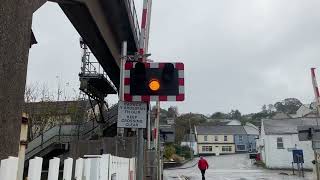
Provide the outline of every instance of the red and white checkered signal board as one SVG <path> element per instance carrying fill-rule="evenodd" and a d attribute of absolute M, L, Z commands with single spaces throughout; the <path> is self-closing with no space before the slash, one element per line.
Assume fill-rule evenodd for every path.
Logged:
<path fill-rule="evenodd" d="M 138 62 L 127 62 L 125 63 L 124 72 L 124 99 L 125 101 L 134 102 L 139 102 L 160 101 L 184 101 L 185 97 L 184 84 L 184 64 L 180 62 L 167 62 L 173 64 L 175 69 L 178 71 L 178 77 L 179 91 L 178 95 L 131 95 L 130 90 L 130 83 L 131 79 L 130 75 L 131 75 L 130 71 L 134 68 L 135 68 L 135 64 Z M 146 69 L 150 68 L 163 69 L 166 63 L 163 62 L 159 63 L 152 63 L 144 62 Z"/>

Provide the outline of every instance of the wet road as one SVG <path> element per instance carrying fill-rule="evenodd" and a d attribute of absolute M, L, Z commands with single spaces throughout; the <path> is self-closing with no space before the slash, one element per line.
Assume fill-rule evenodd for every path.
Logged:
<path fill-rule="evenodd" d="M 217 156 L 206 157 L 209 164 L 209 168 L 206 173 L 206 180 L 311 180 L 312 175 L 310 172 L 306 173 L 306 177 L 304 178 L 291 175 L 293 173 L 287 171 L 269 170 L 261 168 L 254 166 L 248 158 L 248 154 L 238 154 L 234 155 L 229 155 Z M 188 163 L 181 167 L 184 169 L 164 170 L 164 177 L 168 180 L 174 179 L 177 180 L 182 180 L 186 179 L 193 180 L 201 180 L 201 174 L 196 165 L 198 158 L 193 161 Z M 285 173 L 289 175 L 283 175 L 282 173 Z"/>

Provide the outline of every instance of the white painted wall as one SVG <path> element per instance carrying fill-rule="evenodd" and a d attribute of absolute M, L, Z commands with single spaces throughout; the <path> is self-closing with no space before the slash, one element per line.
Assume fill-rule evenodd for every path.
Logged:
<path fill-rule="evenodd" d="M 213 154 L 217 155 L 224 154 L 234 154 L 235 152 L 235 144 L 215 144 L 209 143 L 211 144 L 198 144 L 198 153 L 201 154 Z M 204 146 L 210 146 L 212 147 L 212 151 L 202 151 L 202 147 Z M 231 151 L 222 151 L 222 147 L 224 146 L 228 146 L 231 147 Z"/>
<path fill-rule="evenodd" d="M 234 143 L 234 135 L 203 135 L 199 134 L 198 136 L 197 134 L 197 142 L 200 143 L 232 143 L 230 144 Z M 224 137 L 227 136 L 227 141 L 224 141 Z M 207 137 L 207 141 L 205 141 L 205 136 Z M 218 139 L 216 142 L 215 137 L 219 138 Z"/>
<path fill-rule="evenodd" d="M 191 148 L 193 149 L 194 153 L 194 155 L 197 155 L 198 153 L 197 142 L 191 142 Z M 181 146 L 186 146 L 190 147 L 190 142 L 181 142 Z"/>
<path fill-rule="evenodd" d="M 298 149 L 302 149 L 304 154 L 304 162 L 305 160 L 304 167 L 312 170 L 313 166 L 311 162 L 314 158 L 313 157 L 313 152 L 310 141 L 299 141 L 298 139 L 298 135 L 296 134 L 289 134 L 287 135 L 262 135 L 260 141 L 260 143 L 264 143 L 264 147 L 261 153 L 263 161 L 265 162 L 267 167 L 270 168 L 291 168 L 291 162 L 293 161 L 292 152 L 288 152 L 288 148 L 292 148 L 296 147 Z M 284 149 L 277 149 L 277 138 L 282 136 L 284 145 Z"/>

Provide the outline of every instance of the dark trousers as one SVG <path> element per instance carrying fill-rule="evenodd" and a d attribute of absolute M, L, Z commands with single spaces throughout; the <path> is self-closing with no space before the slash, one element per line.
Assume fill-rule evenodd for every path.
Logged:
<path fill-rule="evenodd" d="M 202 178 L 202 180 L 205 180 L 205 171 L 207 170 L 201 170 Z"/>

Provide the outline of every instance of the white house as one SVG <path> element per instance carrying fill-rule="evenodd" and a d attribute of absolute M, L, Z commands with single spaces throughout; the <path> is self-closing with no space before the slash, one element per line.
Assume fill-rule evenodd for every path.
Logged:
<path fill-rule="evenodd" d="M 261 158 L 268 168 L 291 168 L 293 159 L 292 149 L 298 149 L 303 150 L 304 158 L 304 167 L 308 169 L 313 169 L 312 160 L 314 159 L 313 152 L 310 141 L 299 141 L 298 137 L 297 126 L 306 125 L 316 125 L 316 120 L 313 118 L 297 118 L 295 119 L 269 120 L 262 120 L 261 133 L 259 139 L 257 143 L 257 149 L 261 154 Z"/>
<path fill-rule="evenodd" d="M 233 154 L 237 152 L 240 148 L 238 145 L 240 145 L 242 150 L 246 151 L 247 134 L 243 126 L 235 125 L 212 126 L 208 125 L 199 125 L 195 126 L 195 130 L 196 138 L 198 146 L 198 153 L 201 155 L 212 155 L 229 154 Z"/>
<path fill-rule="evenodd" d="M 184 137 L 183 141 L 181 142 L 181 146 L 187 146 L 191 148 L 193 150 L 194 154 L 194 155 L 198 155 L 197 140 L 196 142 L 195 134 L 186 134 Z"/>

